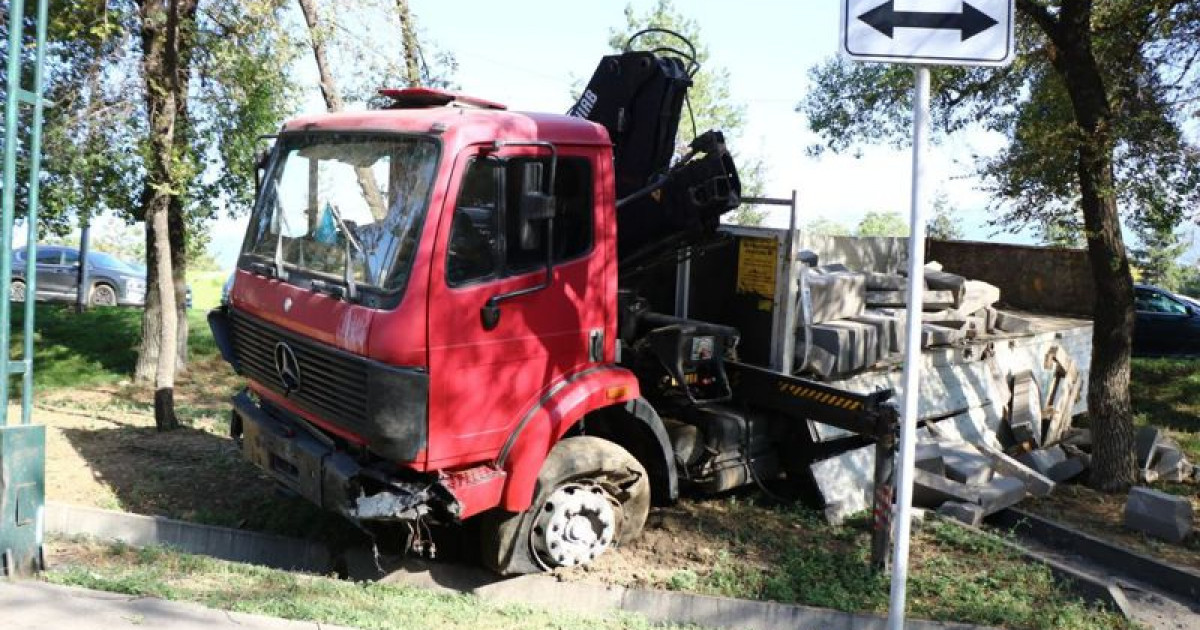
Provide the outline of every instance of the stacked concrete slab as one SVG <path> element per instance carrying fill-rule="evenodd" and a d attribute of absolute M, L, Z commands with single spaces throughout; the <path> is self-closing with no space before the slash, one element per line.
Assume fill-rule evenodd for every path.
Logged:
<path fill-rule="evenodd" d="M 797 306 L 796 371 L 824 379 L 836 379 L 868 369 L 881 362 L 894 364 L 903 355 L 907 320 L 907 278 L 901 274 L 856 271 L 836 263 L 817 267 L 803 266 L 800 273 L 800 295 Z M 942 270 L 938 263 L 930 263 L 924 271 L 921 348 L 953 347 L 967 341 L 1002 332 L 1028 332 L 1032 325 L 1027 319 L 995 310 L 1001 296 L 998 287 Z M 864 325 L 875 330 L 864 330 Z"/>

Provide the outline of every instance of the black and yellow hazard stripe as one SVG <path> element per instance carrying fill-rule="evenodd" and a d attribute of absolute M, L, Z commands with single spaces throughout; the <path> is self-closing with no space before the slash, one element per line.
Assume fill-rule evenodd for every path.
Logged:
<path fill-rule="evenodd" d="M 780 392 L 790 396 L 812 400 L 819 403 L 852 411 L 863 409 L 863 402 L 844 396 L 819 390 L 794 383 L 780 381 L 778 385 Z"/>

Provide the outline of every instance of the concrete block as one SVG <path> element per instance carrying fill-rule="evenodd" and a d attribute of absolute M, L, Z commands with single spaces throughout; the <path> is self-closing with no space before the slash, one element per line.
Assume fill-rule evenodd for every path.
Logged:
<path fill-rule="evenodd" d="M 1151 468 L 1142 470 L 1144 480 L 1149 483 L 1157 481 L 1182 482 L 1187 480 L 1191 473 L 1193 467 L 1175 443 L 1168 438 L 1159 441 L 1156 454 Z"/>
<path fill-rule="evenodd" d="M 900 354 L 904 353 L 907 316 L 907 312 L 900 310 L 883 310 L 867 309 L 863 315 L 853 321 L 883 321 L 887 331 L 887 345 L 889 352 Z"/>
<path fill-rule="evenodd" d="M 955 309 L 963 316 L 969 316 L 993 306 L 1001 300 L 1001 292 L 999 288 L 986 282 L 971 280 L 967 280 L 961 304 Z"/>
<path fill-rule="evenodd" d="M 983 507 L 977 504 L 949 501 L 942 504 L 937 510 L 938 514 L 961 522 L 974 527 L 980 526 L 985 515 Z"/>
<path fill-rule="evenodd" d="M 1077 446 L 1070 444 L 1061 444 L 1062 447 L 1069 458 L 1074 459 L 1079 459 L 1083 464 L 1085 468 L 1090 467 L 1091 459 L 1091 455 Z"/>
<path fill-rule="evenodd" d="M 845 363 L 839 363 L 836 369 L 837 373 L 844 374 L 860 370 L 878 361 L 880 357 L 878 334 L 876 325 L 860 323 L 848 320 L 828 321 L 825 326 L 849 330 L 849 351 L 846 355 L 850 360 Z"/>
<path fill-rule="evenodd" d="M 1090 452 L 1092 445 L 1092 438 L 1090 429 L 1084 428 L 1072 428 L 1066 434 L 1060 443 L 1064 446 L 1074 446 Z"/>
<path fill-rule="evenodd" d="M 1140 427 L 1135 436 L 1135 447 L 1136 461 L 1139 468 L 1149 468 L 1156 451 L 1161 432 L 1157 427 L 1150 426 Z"/>
<path fill-rule="evenodd" d="M 997 310 L 996 313 L 995 328 L 1003 332 L 1016 333 L 1028 333 L 1033 332 L 1033 324 L 1032 320 L 1011 313 Z"/>
<path fill-rule="evenodd" d="M 866 302 L 868 307 L 901 308 L 907 306 L 907 289 L 896 291 L 866 291 Z M 937 311 L 954 307 L 954 296 L 950 291 L 924 291 L 922 310 Z"/>
<path fill-rule="evenodd" d="M 917 469 L 914 476 L 913 499 L 913 504 L 922 507 L 935 508 L 948 501 L 971 503 L 979 503 L 980 495 L 980 490 L 925 471 Z"/>
<path fill-rule="evenodd" d="M 925 268 L 924 275 L 926 284 L 932 291 L 945 291 L 951 294 L 952 306 L 956 308 L 961 306 L 965 297 L 967 280 L 962 276 L 956 274 Z"/>
<path fill-rule="evenodd" d="M 986 484 L 992 479 L 993 471 L 990 460 L 972 447 L 966 444 L 952 446 L 943 446 L 941 450 L 946 471 L 945 476 L 954 481 L 965 484 L 974 485 Z"/>
<path fill-rule="evenodd" d="M 885 358 L 894 352 L 892 348 L 892 341 L 895 336 L 895 319 L 878 316 L 873 316 L 866 312 L 864 315 L 848 320 L 857 324 L 867 325 L 875 328 L 875 337 L 877 341 L 877 360 Z"/>
<path fill-rule="evenodd" d="M 810 326 L 811 344 L 807 346 L 803 330 L 797 331 L 796 354 L 796 362 L 800 369 L 812 372 L 823 378 L 828 378 L 836 373 L 839 364 L 849 364 L 851 350 L 849 338 L 850 330 L 818 324 Z"/>
<path fill-rule="evenodd" d="M 1027 370 L 1014 375 L 1012 385 L 1012 398 L 1009 411 L 1008 424 L 1015 441 L 1019 444 L 1029 443 L 1034 448 L 1040 446 L 1042 433 L 1042 397 L 1040 389 L 1031 371 Z"/>
<path fill-rule="evenodd" d="M 1055 465 L 1066 461 L 1067 457 L 1063 449 L 1056 446 L 1052 446 L 1044 449 L 1040 449 L 1024 453 L 1017 458 L 1020 462 L 1042 474 L 1047 476 L 1050 469 Z"/>
<path fill-rule="evenodd" d="M 809 289 L 809 308 L 805 310 L 803 302 L 797 310 L 800 325 L 817 324 L 861 315 L 865 307 L 865 278 L 862 274 L 846 272 L 827 273 L 823 274 L 806 271 L 802 279 Z"/>
<path fill-rule="evenodd" d="M 874 489 L 875 445 L 869 445 L 811 464 L 810 470 L 826 506 L 838 506 L 832 511 L 827 511 L 826 517 L 842 517 L 871 508 Z"/>
<path fill-rule="evenodd" d="M 895 274 L 887 274 L 872 272 L 865 273 L 865 285 L 867 291 L 904 291 L 907 287 L 907 278 L 901 275 Z"/>
<path fill-rule="evenodd" d="M 1180 543 L 1191 533 L 1193 526 L 1193 513 L 1191 503 L 1186 497 L 1173 495 L 1143 487 L 1134 487 L 1129 494 L 1124 515 L 1124 523 L 1126 528 L 1143 533 L 1175 543 Z"/>
<path fill-rule="evenodd" d="M 978 488 L 979 502 L 985 514 L 990 515 L 1018 503 L 1026 497 L 1028 487 L 1019 479 L 1012 477 L 998 477 L 987 484 Z"/>
<path fill-rule="evenodd" d="M 1028 467 L 1003 452 L 988 440 L 971 443 L 974 447 L 991 460 L 993 469 L 1000 474 L 1020 479 L 1026 484 L 1028 492 L 1034 496 L 1048 496 L 1053 490 L 1056 484 L 1047 477 Z"/>
<path fill-rule="evenodd" d="M 940 476 L 946 476 L 946 468 L 941 447 L 937 442 L 929 441 L 925 441 L 917 443 L 916 454 L 915 467 Z"/>
<path fill-rule="evenodd" d="M 950 345 L 961 340 L 965 339 L 965 333 L 959 330 L 939 326 L 932 324 L 922 324 L 921 343 L 923 348 L 937 346 Z"/>
<path fill-rule="evenodd" d="M 1054 465 L 1046 472 L 1046 476 L 1058 484 L 1069 480 L 1083 473 L 1087 467 L 1083 459 L 1076 457 L 1072 457 Z"/>

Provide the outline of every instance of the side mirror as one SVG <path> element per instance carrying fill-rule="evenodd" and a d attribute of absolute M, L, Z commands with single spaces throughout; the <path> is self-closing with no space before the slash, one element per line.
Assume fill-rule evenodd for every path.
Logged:
<path fill-rule="evenodd" d="M 553 219 L 555 214 L 555 197 L 543 191 L 543 165 L 539 162 L 530 162 L 523 165 L 521 192 L 519 200 L 518 214 L 520 222 L 520 247 L 527 251 L 537 249 L 541 240 L 541 230 L 536 229 L 532 222 Z"/>

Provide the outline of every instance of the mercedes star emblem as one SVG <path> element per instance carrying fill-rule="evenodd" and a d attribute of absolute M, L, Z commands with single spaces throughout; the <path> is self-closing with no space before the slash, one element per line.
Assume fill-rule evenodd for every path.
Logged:
<path fill-rule="evenodd" d="M 291 347 L 285 342 L 280 341 L 274 346 L 274 364 L 277 374 L 286 394 L 290 394 L 301 386 L 300 368 L 296 357 Z"/>

